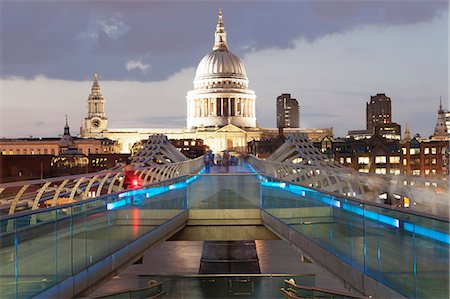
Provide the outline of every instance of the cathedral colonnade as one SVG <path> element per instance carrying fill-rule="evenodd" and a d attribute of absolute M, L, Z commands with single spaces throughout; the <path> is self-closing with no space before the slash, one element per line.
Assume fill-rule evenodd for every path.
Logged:
<path fill-rule="evenodd" d="M 254 104 L 255 100 L 250 98 L 239 98 L 229 97 L 223 96 L 225 97 L 220 97 L 198 98 L 192 100 L 189 106 L 188 117 L 197 117 L 220 116 L 236 116 L 255 117 L 255 109 Z"/>

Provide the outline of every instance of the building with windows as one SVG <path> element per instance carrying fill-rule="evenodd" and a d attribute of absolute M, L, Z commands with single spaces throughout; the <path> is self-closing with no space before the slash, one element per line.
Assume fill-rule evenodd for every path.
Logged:
<path fill-rule="evenodd" d="M 119 149 L 118 142 L 105 138 L 84 138 L 74 137 L 70 135 L 70 129 L 66 118 L 66 122 L 63 135 L 61 137 L 47 138 L 30 138 L 8 139 L 0 139 L 0 160 L 1 164 L 0 175 L 0 182 L 6 182 L 46 178 L 64 175 L 85 173 L 95 171 L 111 168 L 119 162 L 124 162 L 129 155 L 124 157 L 119 154 Z"/>
<path fill-rule="evenodd" d="M 48 155 L 57 156 L 70 147 L 74 147 L 81 151 L 85 156 L 94 153 L 100 154 L 103 153 L 119 153 L 120 149 L 118 141 L 114 141 L 104 137 L 97 137 L 83 138 L 72 136 L 70 135 L 68 123 L 66 119 L 66 124 L 64 128 L 64 133 L 61 137 L 19 138 L 4 138 L 0 139 L 0 153 L 3 155 Z"/>
<path fill-rule="evenodd" d="M 426 177 L 433 176 L 435 177 L 448 176 L 449 172 L 448 166 L 449 148 L 449 141 L 428 139 L 423 139 L 417 136 L 408 142 L 402 143 L 402 165 L 404 169 L 403 171 L 405 175 L 409 175 Z"/>
<path fill-rule="evenodd" d="M 370 101 L 366 103 L 366 130 L 352 130 L 348 131 L 347 138 L 352 138 L 357 140 L 362 139 L 370 139 L 376 130 L 379 132 L 383 138 L 399 140 L 401 139 L 401 126 L 398 124 L 392 121 L 391 99 L 384 94 L 380 93 L 370 97 Z"/>
<path fill-rule="evenodd" d="M 277 128 L 300 128 L 299 107 L 297 99 L 291 98 L 290 94 L 282 94 L 277 97 L 276 104 L 276 114 Z"/>
<path fill-rule="evenodd" d="M 392 118 L 391 99 L 383 93 L 380 93 L 370 97 L 370 101 L 366 103 L 366 129 L 370 131 L 374 130 L 375 125 L 380 124 L 386 124 L 392 122 Z"/>
<path fill-rule="evenodd" d="M 383 126 L 375 125 L 375 133 L 367 138 L 343 138 L 335 139 L 331 137 L 326 137 L 319 140 L 314 143 L 322 152 L 339 163 L 354 169 L 360 172 L 366 172 L 383 174 L 404 175 L 408 175 L 426 177 L 445 177 L 449 175 L 450 135 L 447 131 L 445 120 L 445 112 L 442 107 L 441 101 L 438 111 L 438 115 L 434 133 L 428 138 L 422 138 L 417 135 L 411 139 L 408 126 L 406 126 L 405 132 L 405 136 L 401 141 L 396 139 L 386 138 L 383 133 Z"/>
<path fill-rule="evenodd" d="M 158 134 L 164 134 L 171 140 L 203 140 L 204 145 L 217 153 L 227 150 L 246 153 L 248 142 L 265 138 L 270 138 L 278 136 L 278 128 L 258 128 L 256 120 L 256 93 L 249 88 L 249 82 L 245 67 L 238 57 L 231 52 L 227 39 L 222 13 L 220 10 L 214 36 L 213 49 L 201 59 L 198 65 L 194 80 L 194 89 L 187 92 L 186 100 L 187 108 L 187 120 L 186 127 L 177 129 L 135 128 L 114 129 L 107 126 L 108 122 L 105 112 L 105 100 L 102 94 L 97 75 L 94 75 L 94 82 L 88 100 L 88 112 L 81 129 L 81 137 L 101 137 L 119 141 L 121 153 L 128 153 L 132 151 L 135 144 L 141 140 L 147 140 L 149 135 Z M 332 128 L 318 129 L 309 129 L 301 128 L 297 126 L 290 129 L 311 136 L 322 136 L 332 135 Z"/>
<path fill-rule="evenodd" d="M 449 145 L 448 141 L 427 139 L 423 139 L 417 136 L 407 141 L 392 140 L 384 138 L 377 133 L 368 139 L 361 139 L 357 140 L 350 138 L 340 138 L 336 139 L 328 137 L 315 141 L 314 145 L 330 158 L 343 165 L 353 169 L 359 172 L 368 173 L 399 175 L 409 175 L 425 177 L 441 177 L 448 176 L 449 172 Z"/>
<path fill-rule="evenodd" d="M 336 138 L 326 137 L 321 140 L 314 141 L 314 145 L 323 153 L 330 158 L 343 165 L 353 169 L 359 172 L 367 173 L 388 174 L 401 175 L 403 171 L 401 163 L 402 159 L 401 143 L 397 140 L 384 138 L 378 130 L 369 138 L 358 139 L 348 138 Z"/>

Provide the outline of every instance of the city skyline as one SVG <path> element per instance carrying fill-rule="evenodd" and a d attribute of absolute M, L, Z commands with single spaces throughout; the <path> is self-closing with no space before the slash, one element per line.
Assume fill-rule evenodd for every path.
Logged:
<path fill-rule="evenodd" d="M 256 91 L 257 123 L 262 127 L 275 127 L 276 97 L 281 93 L 290 93 L 299 100 L 302 128 L 334 127 L 334 136 L 345 136 L 348 130 L 365 128 L 365 104 L 375 93 L 384 93 L 392 99 L 392 120 L 404 126 L 407 121 L 412 132 L 427 137 L 433 133 L 441 94 L 444 108 L 448 110 L 448 5 L 446 1 L 401 3 L 343 2 L 260 2 L 256 4 L 227 2 L 209 3 L 192 2 L 188 4 L 152 2 L 96 2 L 91 6 L 81 2 L 58 3 L 50 6 L 48 2 L 2 2 L 2 89 L 0 137 L 53 136 L 61 133 L 66 113 L 73 132 L 78 132 L 78 127 L 87 112 L 86 101 L 92 83 L 91 74 L 98 71 L 110 127 L 186 127 L 186 92 L 191 89 L 196 66 L 203 55 L 211 50 L 217 10 L 222 6 L 230 49 L 239 56 L 246 67 L 252 89 Z"/>

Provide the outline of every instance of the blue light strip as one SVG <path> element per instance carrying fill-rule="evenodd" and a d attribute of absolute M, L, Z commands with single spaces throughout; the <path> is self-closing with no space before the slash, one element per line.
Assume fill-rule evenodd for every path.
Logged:
<path fill-rule="evenodd" d="M 187 185 L 186 181 L 184 181 L 182 182 L 176 183 L 168 186 L 169 190 L 174 190 L 187 187 L 188 183 Z"/>
<path fill-rule="evenodd" d="M 126 205 L 130 203 L 130 199 L 128 198 L 126 198 L 121 200 L 109 203 L 107 203 L 107 210 L 112 210 Z"/>
<path fill-rule="evenodd" d="M 433 239 L 447 244 L 450 244 L 450 235 L 445 233 L 441 232 L 421 226 L 412 224 L 413 223 L 405 222 L 403 224 L 403 228 L 407 231 Z"/>
<path fill-rule="evenodd" d="M 319 200 L 329 205 L 331 205 L 335 207 L 340 208 L 341 206 L 341 202 L 337 200 L 324 196 L 320 198 L 319 199 Z"/>
<path fill-rule="evenodd" d="M 271 187 L 280 188 L 284 189 L 285 188 L 287 184 L 285 183 L 280 182 L 276 182 L 266 181 L 264 180 L 260 183 L 264 186 Z"/>
<path fill-rule="evenodd" d="M 131 201 L 129 197 L 134 196 L 141 195 L 145 194 L 145 197 L 148 198 L 170 191 L 178 189 L 185 188 L 190 184 L 199 178 L 200 176 L 196 175 L 185 180 L 186 181 L 179 182 L 166 186 L 160 186 L 156 187 L 139 189 L 126 191 L 118 195 L 118 198 L 124 198 L 124 199 L 113 202 L 107 204 L 107 210 L 113 210 L 131 203 Z M 206 169 L 204 168 L 199 171 L 198 175 L 204 173 Z"/>
<path fill-rule="evenodd" d="M 352 205 L 344 203 L 343 204 L 342 209 L 346 210 L 359 215 L 376 221 L 392 226 L 398 228 L 400 227 L 400 223 L 398 219 L 388 216 L 382 215 L 378 213 L 371 211 L 365 210 L 357 206 Z"/>
<path fill-rule="evenodd" d="M 253 166 L 247 163 L 246 164 L 250 169 L 253 173 L 257 174 L 258 172 L 252 167 Z"/>
<path fill-rule="evenodd" d="M 327 204 L 350 212 L 396 228 L 400 228 L 400 220 L 396 218 L 380 214 L 372 211 L 364 210 L 363 208 L 345 203 L 341 203 L 341 201 L 325 196 L 317 198 L 317 199 Z M 450 244 L 450 235 L 448 234 L 421 226 L 412 224 L 404 221 L 402 226 L 404 230 L 448 244 Z M 270 182 L 266 179 L 262 179 L 261 184 L 267 187 L 279 188 L 305 197 L 307 192 L 310 193 L 319 192 L 317 191 L 296 185 L 292 185 L 288 183 L 280 182 Z"/>
<path fill-rule="evenodd" d="M 396 218 L 379 214 L 371 211 L 363 210 L 362 208 L 344 203 L 341 203 L 341 201 L 327 196 L 321 196 L 316 199 L 328 205 L 333 206 L 337 208 L 341 208 L 345 210 L 370 219 L 392 226 L 398 228 L 400 227 L 400 221 Z M 262 180 L 261 185 L 269 187 L 280 188 L 295 194 L 297 194 L 305 197 L 307 193 L 320 193 L 316 190 L 309 189 L 304 187 L 283 182 L 270 182 L 266 180 Z"/>

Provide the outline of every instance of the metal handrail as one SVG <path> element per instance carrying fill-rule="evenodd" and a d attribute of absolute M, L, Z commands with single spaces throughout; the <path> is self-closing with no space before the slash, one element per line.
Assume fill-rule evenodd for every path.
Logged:
<path fill-rule="evenodd" d="M 257 158 L 253 156 L 248 156 L 247 159 L 249 159 L 249 164 L 253 166 L 258 173 L 274 180 L 288 183 L 294 185 L 313 190 L 332 196 L 347 199 L 351 201 L 378 207 L 418 216 L 424 216 L 433 219 L 442 221 L 449 222 L 449 217 L 418 210 L 410 209 L 404 209 L 400 208 L 395 205 L 389 205 L 369 200 L 365 198 L 361 198 L 344 194 L 339 193 L 335 191 L 332 191 L 303 184 L 295 180 L 287 179 L 284 177 L 278 177 L 273 174 L 277 172 L 275 171 L 267 172 L 268 167 L 275 169 L 275 166 L 282 166 L 294 168 L 301 166 L 299 165 L 290 163 L 286 163 L 265 161 Z M 439 204 L 448 204 L 448 200 L 444 201 Z M 315 167 L 313 166 L 307 165 L 309 167 Z M 411 185 L 407 187 L 411 189 Z M 313 168 L 310 170 L 314 171 Z"/>
<path fill-rule="evenodd" d="M 369 201 L 362 199 L 339 194 L 332 192 L 320 189 L 303 185 L 297 182 L 293 182 L 273 177 L 265 174 L 260 174 L 264 177 L 277 181 L 297 186 L 315 191 L 334 197 L 347 200 L 361 204 L 366 205 L 372 206 L 385 209 L 412 215 L 413 216 L 427 217 L 431 219 L 440 221 L 449 222 L 450 220 L 449 218 L 438 215 L 418 211 L 414 210 L 408 210 L 402 209 L 398 207 L 375 202 Z"/>
<path fill-rule="evenodd" d="M 16 209 L 20 202 L 26 203 L 28 209 L 38 209 L 39 202 L 52 199 L 52 206 L 55 206 L 57 200 L 61 193 L 66 194 L 70 194 L 70 199 L 74 199 L 84 201 L 89 199 L 88 194 L 91 189 L 96 190 L 94 197 L 107 193 L 108 194 L 123 190 L 123 179 L 125 172 L 123 167 L 117 171 L 104 171 L 100 172 L 45 179 L 0 184 L 0 194 L 5 194 L 8 189 L 22 187 L 18 194 L 17 189 L 8 197 L 0 198 L 0 204 L 3 204 L 3 210 L 7 209 L 9 215 L 16 213 Z M 143 167 L 135 169 L 135 176 L 140 177 L 146 174 L 142 179 L 141 184 L 145 186 L 157 182 L 199 172 L 203 166 L 203 158 L 201 157 L 195 159 L 176 163 L 165 164 L 156 166 Z M 26 193 L 27 189 L 32 191 Z M 32 186 L 34 188 L 27 188 Z"/>
<path fill-rule="evenodd" d="M 345 297 L 351 299 L 351 298 L 356 299 L 366 299 L 370 297 L 368 297 L 362 296 L 344 292 L 326 289 L 315 287 L 311 287 L 299 285 L 294 282 L 288 280 L 284 280 L 285 286 L 288 285 L 287 286 L 286 290 L 285 288 L 281 288 L 281 293 L 286 296 L 287 294 L 287 298 L 302 298 L 304 297 L 300 297 L 295 294 L 297 289 L 314 292 L 319 292 L 328 294 L 332 295 L 336 295 L 340 298 Z M 315 298 L 314 294 L 312 298 Z"/>

